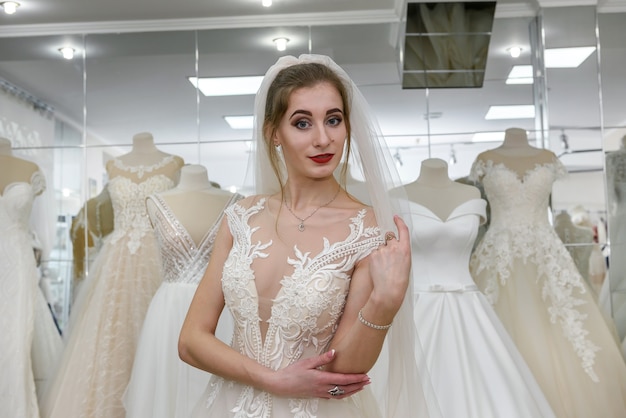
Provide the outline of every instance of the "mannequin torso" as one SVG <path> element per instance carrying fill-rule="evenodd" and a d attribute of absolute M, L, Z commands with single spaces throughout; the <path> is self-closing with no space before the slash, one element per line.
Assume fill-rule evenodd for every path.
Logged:
<path fill-rule="evenodd" d="M 534 147 L 529 144 L 525 130 L 518 128 L 510 128 L 506 130 L 504 142 L 498 147 L 484 152 L 478 155 L 477 159 L 485 161 L 491 161 L 495 164 L 502 164 L 522 177 L 528 171 L 534 168 L 539 164 L 546 164 L 554 162 L 556 158 L 555 154 L 549 150 Z"/>
<path fill-rule="evenodd" d="M 448 166 L 445 161 L 437 158 L 432 158 L 422 161 L 419 177 L 415 181 L 404 186 L 409 200 L 413 201 L 429 209 L 442 220 L 446 220 L 453 211 L 461 204 L 472 199 L 478 199 L 481 197 L 480 190 L 476 187 L 455 182 L 448 177 Z"/>
<path fill-rule="evenodd" d="M 208 178 L 206 168 L 200 165 L 186 165 L 181 168 L 179 184 L 174 188 L 158 194 L 166 203 L 175 216 L 188 232 L 196 244 L 199 244 L 206 233 L 214 224 L 231 198 L 232 193 L 213 187 Z"/>
<path fill-rule="evenodd" d="M 133 147 L 130 152 L 108 162 L 106 167 L 110 177 L 113 178 L 119 175 L 129 177 L 135 181 L 139 181 L 145 172 L 140 169 L 135 171 L 135 168 L 143 167 L 150 168 L 149 174 L 163 174 L 177 181 L 178 173 L 184 162 L 181 157 L 169 154 L 159 150 L 154 143 L 153 136 L 149 133 L 137 133 L 133 138 Z M 174 163 L 170 164 L 167 157 L 171 157 Z"/>
<path fill-rule="evenodd" d="M 40 169 L 35 163 L 12 155 L 11 141 L 5 138 L 0 138 L 0 194 L 3 194 L 7 186 L 13 183 L 31 183 L 32 175 Z"/>

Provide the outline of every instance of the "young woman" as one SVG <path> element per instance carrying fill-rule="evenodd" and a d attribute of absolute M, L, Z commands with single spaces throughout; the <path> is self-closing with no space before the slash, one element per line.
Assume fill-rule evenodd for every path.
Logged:
<path fill-rule="evenodd" d="M 180 336 L 179 349 L 182 360 L 213 374 L 204 397 L 194 412 L 195 417 L 355 417 L 429 416 L 416 373 L 410 298 L 403 304 L 409 283 L 410 249 L 407 225 L 394 213 L 400 213 L 387 191 L 400 184 L 392 180 L 390 158 L 383 149 L 364 100 L 345 72 L 326 56 L 305 55 L 299 58 L 283 57 L 268 72 L 255 100 L 256 170 L 257 193 L 230 206 L 216 238 L 213 255 L 191 305 Z M 355 140 L 357 157 L 369 187 L 371 208 L 349 195 L 333 174 L 340 164 L 348 160 Z M 373 382 L 387 387 L 381 409 L 369 386 L 368 372 L 377 361 L 392 321 L 395 327 L 388 339 L 389 363 L 380 368 L 388 375 Z M 232 314 L 236 326 L 230 347 L 215 337 L 217 321 L 225 305 Z"/>

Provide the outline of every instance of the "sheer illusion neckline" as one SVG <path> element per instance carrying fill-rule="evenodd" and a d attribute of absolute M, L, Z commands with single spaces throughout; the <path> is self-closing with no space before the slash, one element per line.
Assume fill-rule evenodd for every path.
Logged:
<path fill-rule="evenodd" d="M 495 162 L 489 159 L 490 160 L 479 160 L 488 168 L 494 167 L 492 168 L 502 169 L 507 172 L 514 176 L 517 181 L 522 184 L 526 183 L 533 174 L 541 169 L 556 165 L 556 162 L 535 163 L 533 167 L 528 168 L 521 173 L 511 168 L 502 162 Z"/>
<path fill-rule="evenodd" d="M 464 207 L 472 205 L 485 200 L 481 198 L 472 198 L 461 203 L 455 207 L 445 219 L 442 218 L 436 214 L 430 209 L 426 206 L 422 204 L 417 202 L 411 201 L 411 203 L 417 206 L 430 215 L 430 217 L 434 218 L 442 223 L 446 223 L 455 218 L 459 216 L 459 213 Z M 460 213 L 465 215 L 465 212 Z"/>

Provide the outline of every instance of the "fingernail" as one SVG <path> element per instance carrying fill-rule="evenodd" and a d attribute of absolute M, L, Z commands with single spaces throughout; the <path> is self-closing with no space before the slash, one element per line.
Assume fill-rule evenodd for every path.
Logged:
<path fill-rule="evenodd" d="M 330 352 L 330 356 L 333 357 L 334 357 L 335 353 L 335 349 L 331 349 Z"/>

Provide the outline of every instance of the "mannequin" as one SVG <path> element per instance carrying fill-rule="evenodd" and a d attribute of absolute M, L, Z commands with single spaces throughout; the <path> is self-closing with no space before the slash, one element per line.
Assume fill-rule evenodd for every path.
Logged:
<path fill-rule="evenodd" d="M 510 169 L 514 171 L 521 177 L 530 169 L 532 169 L 538 164 L 547 164 L 552 162 L 556 156 L 550 150 L 534 147 L 529 144 L 527 134 L 524 129 L 512 127 L 506 130 L 504 140 L 502 144 L 494 149 L 483 152 L 478 157 L 478 159 L 489 160 L 496 164 L 501 163 Z"/>
<path fill-rule="evenodd" d="M 88 278 L 80 287 L 66 331 L 68 336 L 60 367 L 42 403 L 43 415 L 49 418 L 112 416 L 123 416 L 122 395 L 130 377 L 136 346 L 146 312 L 152 298 L 162 282 L 160 255 L 157 241 L 150 224 L 145 203 L 148 196 L 173 188 L 178 180 L 183 161 L 181 157 L 160 151 L 155 145 L 151 133 L 138 133 L 133 138 L 133 148 L 129 153 L 108 161 L 106 167 L 109 177 L 108 188 L 114 213 L 114 229 L 104 242 L 90 269 Z"/>
<path fill-rule="evenodd" d="M 177 186 L 159 194 L 167 204 L 176 217 L 190 234 L 197 245 L 200 240 L 222 212 L 226 203 L 232 198 L 232 193 L 214 187 L 209 180 L 206 168 L 200 165 L 186 165 L 181 169 L 179 182 Z"/>
<path fill-rule="evenodd" d="M 6 138 L 0 137 L 0 191 L 4 191 L 8 184 L 21 182 L 30 183 L 32 178 L 33 174 L 39 171 L 38 165 L 33 162 L 17 157 L 12 154 L 12 148 L 11 141 Z"/>
<path fill-rule="evenodd" d="M 183 363 L 178 356 L 177 346 L 179 333 L 200 279 L 204 273 L 212 252 L 214 240 L 225 208 L 243 196 L 212 187 L 206 168 L 200 165 L 186 165 L 181 168 L 180 182 L 175 188 L 150 196 L 146 200 L 147 210 L 159 244 L 163 269 L 163 281 L 150 303 L 141 331 L 130 380 L 123 399 L 127 418 L 155 418 L 188 417 L 207 384 L 210 374 Z M 230 341 L 233 323 L 228 310 L 223 310 L 215 335 L 226 343 Z"/>
<path fill-rule="evenodd" d="M 444 160 L 436 158 L 432 158 L 422 161 L 419 176 L 415 181 L 404 186 L 409 199 L 426 207 L 443 220 L 447 219 L 454 209 L 467 200 L 481 198 L 480 190 L 476 187 L 456 182 L 449 178 L 448 173 L 448 165 Z"/>
<path fill-rule="evenodd" d="M 613 326 L 607 323 L 595 300 L 593 293 L 549 220 L 549 203 L 554 183 L 567 174 L 566 169 L 553 152 L 524 145 L 525 133 L 518 129 L 509 129 L 501 147 L 481 153 L 472 166 L 471 177 L 483 185 L 490 204 L 491 212 L 490 226 L 472 255 L 470 269 L 474 280 L 487 297 L 530 368 L 557 417 L 626 416 L 626 364 L 615 339 Z"/>

